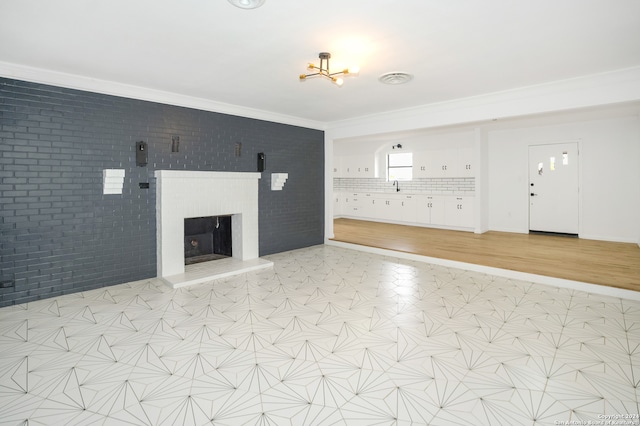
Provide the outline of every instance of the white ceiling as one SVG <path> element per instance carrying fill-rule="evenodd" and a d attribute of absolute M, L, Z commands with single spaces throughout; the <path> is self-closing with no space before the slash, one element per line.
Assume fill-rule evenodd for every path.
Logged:
<path fill-rule="evenodd" d="M 616 70 L 640 65 L 640 0 L 543 0 L 529 1 L 499 0 L 329 0 L 317 1 L 267 0 L 259 10 L 240 10 L 224 0 L 0 0 L 0 62 L 71 74 L 199 98 L 324 123 Z M 316 62 L 319 51 L 331 52 L 332 71 L 356 63 L 362 68 L 359 76 L 346 79 L 342 88 L 323 80 L 298 81 L 298 75 L 305 72 L 307 62 Z M 402 70 L 414 74 L 413 82 L 400 86 L 383 85 L 376 80 L 381 73 Z"/>

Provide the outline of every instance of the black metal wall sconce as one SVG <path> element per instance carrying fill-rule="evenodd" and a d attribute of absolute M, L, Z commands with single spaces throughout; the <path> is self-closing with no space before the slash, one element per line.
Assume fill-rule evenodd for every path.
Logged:
<path fill-rule="evenodd" d="M 146 142 L 142 141 L 138 141 L 140 142 L 136 142 L 136 165 L 139 166 L 146 166 L 148 162 L 148 158 L 147 151 L 148 147 Z"/>

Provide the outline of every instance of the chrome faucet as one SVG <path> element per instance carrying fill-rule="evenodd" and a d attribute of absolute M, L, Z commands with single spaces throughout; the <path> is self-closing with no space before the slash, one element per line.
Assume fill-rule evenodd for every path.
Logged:
<path fill-rule="evenodd" d="M 399 192 L 400 190 L 398 180 L 394 180 L 393 186 L 397 187 L 396 188 L 396 192 Z"/>

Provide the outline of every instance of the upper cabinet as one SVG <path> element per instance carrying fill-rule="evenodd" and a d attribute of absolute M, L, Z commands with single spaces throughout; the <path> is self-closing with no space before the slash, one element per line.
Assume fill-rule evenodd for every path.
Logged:
<path fill-rule="evenodd" d="M 430 160 L 431 157 L 429 152 L 419 151 L 421 152 L 413 152 L 413 166 L 412 170 L 413 178 L 421 178 L 428 177 L 431 172 L 432 174 Z"/>
<path fill-rule="evenodd" d="M 433 178 L 456 177 L 475 177 L 475 168 L 473 162 L 473 151 L 470 147 L 460 149 L 448 149 L 425 151 L 414 152 L 413 171 L 414 178 Z"/>
<path fill-rule="evenodd" d="M 440 178 L 451 177 L 455 178 L 466 177 L 475 177 L 474 153 L 472 147 L 466 148 L 436 149 L 420 151 L 413 151 L 413 165 L 412 172 L 413 178 Z M 373 153 L 357 155 L 334 156 L 333 163 L 333 177 L 344 178 L 375 178 L 385 176 L 386 161 L 384 154 L 378 157 Z"/>
<path fill-rule="evenodd" d="M 340 157 L 334 156 L 333 161 L 333 176 L 334 178 L 338 177 L 342 177 L 342 158 Z"/>
<path fill-rule="evenodd" d="M 474 163 L 474 153 L 472 148 L 463 148 L 458 151 L 458 164 L 459 168 L 458 173 L 459 177 L 475 177 L 475 169 L 476 165 Z"/>
<path fill-rule="evenodd" d="M 334 157 L 334 177 L 351 178 L 373 178 L 377 177 L 377 170 L 375 158 L 374 154 L 368 155 L 346 156 L 338 157 Z"/>

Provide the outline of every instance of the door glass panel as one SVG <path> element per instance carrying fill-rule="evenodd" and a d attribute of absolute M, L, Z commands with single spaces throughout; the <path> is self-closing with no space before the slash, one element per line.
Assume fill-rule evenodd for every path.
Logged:
<path fill-rule="evenodd" d="M 569 163 L 568 154 L 569 153 L 565 151 L 562 155 L 562 164 L 564 165 L 568 165 Z"/>
<path fill-rule="evenodd" d="M 554 171 L 555 169 L 555 157 L 550 157 L 550 171 Z"/>
<path fill-rule="evenodd" d="M 543 173 L 543 168 L 544 166 L 542 162 L 538 163 L 538 175 L 542 175 Z"/>

